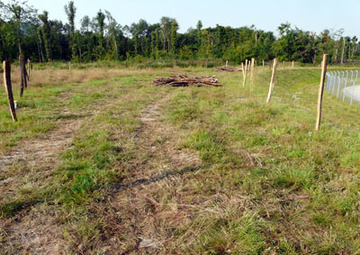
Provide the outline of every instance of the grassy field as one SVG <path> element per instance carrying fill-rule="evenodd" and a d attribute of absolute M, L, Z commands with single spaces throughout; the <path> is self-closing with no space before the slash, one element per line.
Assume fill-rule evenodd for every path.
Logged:
<path fill-rule="evenodd" d="M 360 192 L 359 177 L 360 161 L 359 108 L 351 107 L 325 93 L 323 108 L 323 120 L 320 133 L 314 132 L 320 68 L 279 69 L 273 98 L 270 104 L 265 103 L 271 71 L 260 68 L 255 74 L 254 91 L 250 93 L 249 84 L 242 88 L 242 73 L 215 73 L 215 69 L 187 68 L 149 69 L 119 69 L 93 66 L 69 71 L 65 68 L 47 68 L 40 65 L 34 72 L 23 98 L 19 99 L 17 85 L 15 92 L 18 103 L 18 122 L 13 124 L 8 109 L 4 90 L 0 91 L 0 241 L 0 254 L 258 254 L 360 254 Z M 225 87 L 197 87 L 177 88 L 152 86 L 154 77 L 185 73 L 192 76 L 215 75 Z"/>

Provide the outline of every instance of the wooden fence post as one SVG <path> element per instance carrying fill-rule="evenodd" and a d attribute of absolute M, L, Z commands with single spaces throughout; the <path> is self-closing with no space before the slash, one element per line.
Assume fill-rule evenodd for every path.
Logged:
<path fill-rule="evenodd" d="M 254 79 L 254 72 L 255 64 L 255 60 L 253 57 L 251 60 L 251 66 L 250 81 L 251 81 L 250 86 L 250 90 L 253 91 Z"/>
<path fill-rule="evenodd" d="M 244 80 L 244 75 L 245 69 L 244 68 L 244 64 L 242 61 L 241 66 L 242 74 Z"/>
<path fill-rule="evenodd" d="M 269 103 L 271 99 L 272 95 L 275 85 L 275 80 L 276 70 L 278 62 L 277 58 L 275 58 L 273 62 L 272 74 L 270 83 L 268 95 L 267 100 L 266 102 Z"/>
<path fill-rule="evenodd" d="M 327 66 L 328 54 L 324 54 L 323 56 L 322 67 L 321 81 L 320 82 L 318 99 L 317 112 L 317 116 L 315 128 L 315 131 L 319 131 L 321 122 L 322 106 L 323 97 L 325 80 L 327 70 Z"/>
<path fill-rule="evenodd" d="M 24 89 L 27 88 L 27 74 L 28 76 L 26 69 L 25 57 L 23 56 L 19 56 L 20 73 L 21 77 L 20 90 L 20 97 L 24 96 L 23 95 Z"/>
<path fill-rule="evenodd" d="M 292 61 L 292 68 L 296 67 L 295 66 L 295 61 Z"/>
<path fill-rule="evenodd" d="M 265 70 L 265 62 L 266 61 L 262 60 L 263 70 Z"/>
<path fill-rule="evenodd" d="M 3 62 L 4 80 L 4 84 L 7 95 L 9 106 L 13 121 L 17 121 L 16 111 L 14 101 L 12 90 L 11 77 L 11 66 L 10 61 L 5 61 Z"/>
<path fill-rule="evenodd" d="M 31 61 L 32 60 L 28 59 L 28 73 L 27 78 L 28 76 L 28 82 L 30 80 L 31 70 L 32 68 L 31 67 L 32 63 L 31 65 Z"/>
<path fill-rule="evenodd" d="M 226 67 L 228 67 L 228 60 L 226 60 Z"/>
<path fill-rule="evenodd" d="M 247 58 L 245 61 L 245 65 L 243 75 L 243 87 L 245 87 L 247 75 L 248 62 Z"/>

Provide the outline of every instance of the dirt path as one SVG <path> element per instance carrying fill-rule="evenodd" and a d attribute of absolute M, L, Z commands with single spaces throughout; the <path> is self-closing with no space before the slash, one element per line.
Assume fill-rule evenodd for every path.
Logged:
<path fill-rule="evenodd" d="M 106 247 L 109 254 L 120 252 L 135 254 L 142 253 L 157 253 L 164 250 L 164 243 L 173 237 L 166 231 L 170 226 L 186 220 L 186 213 L 176 206 L 169 205 L 177 202 L 174 193 L 183 187 L 183 178 L 185 174 L 194 173 L 200 169 L 202 163 L 196 152 L 181 148 L 180 144 L 185 138 L 177 128 L 163 121 L 163 113 L 164 105 L 169 99 L 169 94 L 158 101 L 154 102 L 143 110 L 140 118 L 142 125 L 133 141 L 136 145 L 140 153 L 147 154 L 147 160 L 141 165 L 118 187 L 118 191 L 108 209 L 108 219 L 114 231 L 121 234 L 107 241 Z"/>

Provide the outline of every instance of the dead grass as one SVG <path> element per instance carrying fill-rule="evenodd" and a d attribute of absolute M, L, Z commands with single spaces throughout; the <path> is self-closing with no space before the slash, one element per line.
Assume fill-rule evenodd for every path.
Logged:
<path fill-rule="evenodd" d="M 73 82 L 78 83 L 82 83 L 87 82 L 98 79 L 107 79 L 117 77 L 121 77 L 137 75 L 150 74 L 156 72 L 152 69 L 120 69 L 98 68 L 74 69 L 71 70 L 50 68 L 41 70 L 37 70 L 35 65 L 35 69 L 31 71 L 31 76 L 29 86 L 35 86 L 45 84 L 57 84 Z M 20 71 L 17 66 L 13 66 L 11 75 L 12 79 L 12 83 L 15 88 L 20 83 Z M 0 78 L 0 83 L 3 84 L 3 75 Z M 166 69 L 169 70 L 174 70 L 172 69 Z"/>

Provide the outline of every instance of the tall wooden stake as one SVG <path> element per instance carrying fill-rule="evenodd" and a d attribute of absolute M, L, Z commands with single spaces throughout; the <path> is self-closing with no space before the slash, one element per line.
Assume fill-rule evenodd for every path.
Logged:
<path fill-rule="evenodd" d="M 327 69 L 328 54 L 325 54 L 323 55 L 321 80 L 320 82 L 318 100 L 317 113 L 317 117 L 316 122 L 315 131 L 319 131 L 321 122 L 322 107 L 322 103 L 323 97 L 325 80 Z"/>
<path fill-rule="evenodd" d="M 25 57 L 23 56 L 19 56 L 20 73 L 21 77 L 20 90 L 20 97 L 24 96 L 23 95 L 24 89 L 27 88 L 27 72 L 26 68 Z"/>
<path fill-rule="evenodd" d="M 247 75 L 248 61 L 246 58 L 245 65 L 245 66 L 243 74 L 243 87 L 245 87 Z"/>
<path fill-rule="evenodd" d="M 245 71 L 244 64 L 242 61 L 241 66 L 243 79 L 244 81 L 244 75 Z"/>
<path fill-rule="evenodd" d="M 8 99 L 9 106 L 13 121 L 17 121 L 16 112 L 13 95 L 12 91 L 11 76 L 11 65 L 9 61 L 5 61 L 3 62 L 4 78 L 4 84 Z"/>
<path fill-rule="evenodd" d="M 265 62 L 266 61 L 262 60 L 263 70 L 265 70 Z"/>
<path fill-rule="evenodd" d="M 270 83 L 268 95 L 267 100 L 266 102 L 269 103 L 271 99 L 272 95 L 275 85 L 275 80 L 276 70 L 278 62 L 277 58 L 275 58 L 273 62 L 272 74 Z"/>
<path fill-rule="evenodd" d="M 30 80 L 31 68 L 31 61 L 32 60 L 28 59 L 28 74 L 27 78 L 28 76 L 28 82 Z"/>
<path fill-rule="evenodd" d="M 296 67 L 295 66 L 295 62 L 293 60 L 292 62 L 292 68 Z"/>
<path fill-rule="evenodd" d="M 250 90 L 253 91 L 254 79 L 254 72 L 255 64 L 255 60 L 253 57 L 251 60 L 251 69 L 250 78 L 251 84 L 250 82 L 251 86 L 250 84 Z"/>

